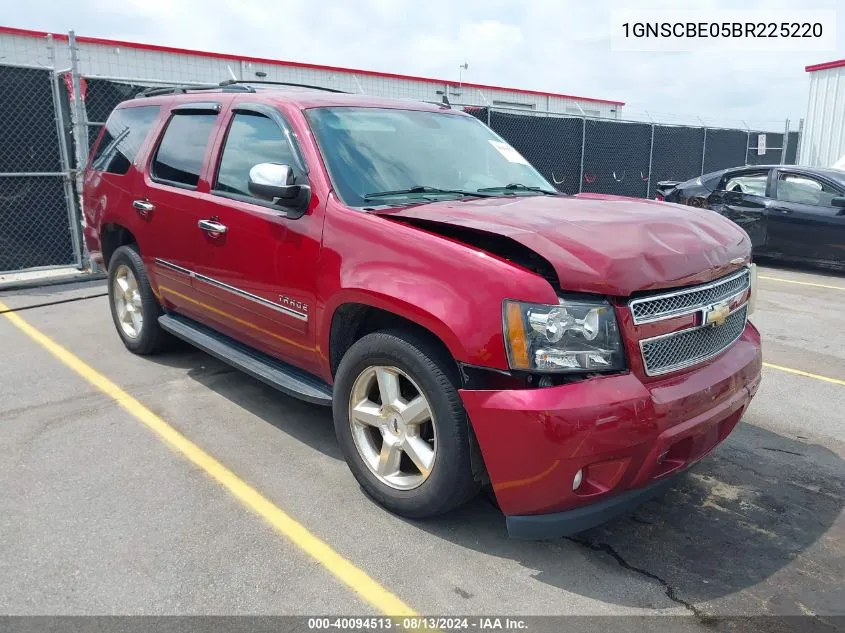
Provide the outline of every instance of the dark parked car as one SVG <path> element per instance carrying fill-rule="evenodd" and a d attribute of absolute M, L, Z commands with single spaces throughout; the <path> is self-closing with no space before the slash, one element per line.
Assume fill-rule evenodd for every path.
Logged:
<path fill-rule="evenodd" d="M 831 169 L 781 165 L 768 166 L 747 166 L 714 172 L 686 182 L 673 185 L 666 181 L 658 183 L 658 199 L 699 207 L 707 207 L 736 222 L 749 234 L 755 254 L 783 260 L 807 263 L 823 267 L 845 270 L 845 171 Z"/>

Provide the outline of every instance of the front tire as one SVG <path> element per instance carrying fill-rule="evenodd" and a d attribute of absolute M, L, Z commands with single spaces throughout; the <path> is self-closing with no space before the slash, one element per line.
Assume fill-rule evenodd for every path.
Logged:
<path fill-rule="evenodd" d="M 364 336 L 349 349 L 341 361 L 336 375 L 333 408 L 335 428 L 340 447 L 351 471 L 366 493 L 390 511 L 411 518 L 422 519 L 445 513 L 465 503 L 477 493 L 479 486 L 472 474 L 467 417 L 448 366 L 453 362 L 437 346 L 424 337 L 406 331 L 383 331 Z"/>
<path fill-rule="evenodd" d="M 159 326 L 158 317 L 162 315 L 162 310 L 153 292 L 142 260 L 134 245 L 126 245 L 118 248 L 111 257 L 109 268 L 109 301 L 113 320 L 118 333 L 125 346 L 134 353 L 142 355 L 153 354 L 162 350 L 168 341 L 168 334 Z"/>

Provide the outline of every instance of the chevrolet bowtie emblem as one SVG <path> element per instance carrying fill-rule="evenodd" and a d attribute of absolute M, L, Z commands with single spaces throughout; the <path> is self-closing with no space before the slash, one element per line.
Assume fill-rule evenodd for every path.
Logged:
<path fill-rule="evenodd" d="M 710 325 L 714 326 L 719 325 L 723 325 L 730 313 L 730 305 L 728 301 L 724 301 L 708 306 L 704 311 L 704 325 Z"/>

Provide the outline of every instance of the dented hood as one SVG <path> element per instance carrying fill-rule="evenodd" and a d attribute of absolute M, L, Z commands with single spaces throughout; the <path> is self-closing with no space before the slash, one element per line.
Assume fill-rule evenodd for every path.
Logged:
<path fill-rule="evenodd" d="M 581 194 L 577 196 L 523 196 L 454 200 L 374 211 L 380 215 L 408 221 L 423 220 L 427 230 L 437 232 L 437 225 L 448 225 L 507 237 L 534 251 L 549 262 L 557 273 L 562 289 L 622 296 L 641 290 L 671 287 L 710 281 L 739 267 L 750 259 L 750 242 L 742 229 L 713 211 L 647 200 L 595 194 Z"/>

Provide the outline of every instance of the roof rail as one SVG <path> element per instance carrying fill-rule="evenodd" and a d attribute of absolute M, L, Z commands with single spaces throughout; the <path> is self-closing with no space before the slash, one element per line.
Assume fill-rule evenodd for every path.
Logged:
<path fill-rule="evenodd" d="M 234 92 L 255 92 L 254 88 L 244 85 L 231 85 L 222 83 L 220 84 L 183 85 L 168 86 L 149 88 L 138 93 L 135 98 L 140 98 L 173 94 L 184 94 L 190 91 L 218 90 Z"/>
<path fill-rule="evenodd" d="M 265 85 L 271 85 L 297 87 L 335 93 L 347 93 L 347 91 L 320 86 L 299 83 L 263 80 L 248 80 L 230 79 L 220 83 L 220 87 L 233 86 L 240 86 L 249 87 L 250 84 Z"/>
<path fill-rule="evenodd" d="M 441 101 L 423 100 L 422 102 L 437 106 L 443 109 L 452 109 L 450 104 L 448 105 Z M 419 102 L 419 99 L 410 98 L 409 101 Z"/>
<path fill-rule="evenodd" d="M 247 80 L 229 79 L 216 84 L 178 85 L 149 88 L 138 93 L 136 98 L 176 94 L 183 94 L 192 91 L 218 90 L 232 92 L 256 92 L 250 84 L 272 85 L 297 87 L 336 93 L 347 93 L 342 90 L 306 84 L 263 80 Z"/>

